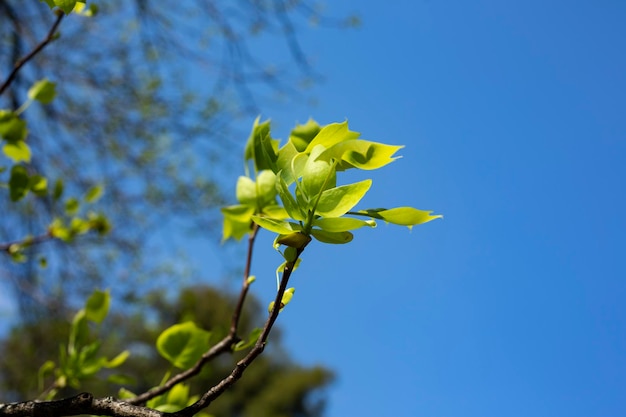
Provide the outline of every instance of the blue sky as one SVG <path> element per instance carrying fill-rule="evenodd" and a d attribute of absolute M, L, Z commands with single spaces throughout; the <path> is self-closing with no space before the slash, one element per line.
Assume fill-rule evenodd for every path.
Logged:
<path fill-rule="evenodd" d="M 323 363 L 335 369 L 339 379 L 330 391 L 329 417 L 428 416 L 531 416 L 606 417 L 626 414 L 626 269 L 624 265 L 626 150 L 626 57 L 626 3 L 613 1 L 585 2 L 401 1 L 383 6 L 381 2 L 334 2 L 328 6 L 329 13 L 360 12 L 364 26 L 354 31 L 317 30 L 300 34 L 303 45 L 327 80 L 315 89 L 318 105 L 296 102 L 271 114 L 275 137 L 285 137 L 292 125 L 311 116 L 323 124 L 348 118 L 351 128 L 371 140 L 406 145 L 398 162 L 371 174 L 374 184 L 364 207 L 409 205 L 442 213 L 446 217 L 413 230 L 381 224 L 377 229 L 357 231 L 354 242 L 345 246 L 310 245 L 293 280 L 295 299 L 280 317 L 291 353 L 306 363 Z M 280 259 L 270 248 L 258 250 L 254 272 L 259 278 L 256 291 L 268 295 L 275 286 L 272 274 Z M 259 242 L 268 246 L 271 236 Z"/>

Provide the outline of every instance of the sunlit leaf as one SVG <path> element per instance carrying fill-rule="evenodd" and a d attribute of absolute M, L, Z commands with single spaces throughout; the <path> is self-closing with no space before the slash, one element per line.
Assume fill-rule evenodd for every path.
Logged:
<path fill-rule="evenodd" d="M 252 220 L 261 227 L 275 233 L 282 234 L 290 234 L 296 232 L 301 231 L 301 226 L 298 224 L 284 220 L 270 218 L 258 216 L 252 216 Z"/>
<path fill-rule="evenodd" d="M 371 187 L 372 181 L 368 179 L 363 181 L 347 185 L 337 187 L 326 190 L 322 193 L 320 200 L 315 211 L 318 215 L 325 217 L 339 217 L 343 215 L 353 208 L 363 197 Z"/>
<path fill-rule="evenodd" d="M 277 169 L 281 176 L 287 184 L 291 184 L 295 181 L 295 177 L 293 173 L 292 166 L 292 161 L 294 157 L 298 154 L 298 150 L 297 150 L 292 142 L 288 141 L 284 146 L 282 146 L 278 152 L 278 157 L 276 165 Z"/>
<path fill-rule="evenodd" d="M 305 215 L 293 196 L 290 192 L 283 178 L 279 174 L 277 182 L 277 188 L 279 196 L 283 204 L 284 208 L 290 217 L 296 220 L 305 220 Z"/>
<path fill-rule="evenodd" d="M 299 249 L 303 249 L 311 240 L 311 238 L 305 234 L 301 232 L 293 232 L 295 233 L 283 234 L 279 235 L 276 239 L 276 243 L 287 246 L 291 248 Z M 293 261 L 295 258 L 293 259 L 286 259 L 289 261 Z"/>
<path fill-rule="evenodd" d="M 319 241 L 324 243 L 335 244 L 343 244 L 348 243 L 353 240 L 353 234 L 347 231 L 337 232 L 331 232 L 318 229 L 312 229 L 311 233 L 314 238 Z"/>
<path fill-rule="evenodd" d="M 130 351 L 126 350 L 125 350 L 111 359 L 104 362 L 103 366 L 107 367 L 108 368 L 114 368 L 122 365 L 130 355 Z"/>
<path fill-rule="evenodd" d="M 95 290 L 90 296 L 86 302 L 85 307 L 85 314 L 87 319 L 91 321 L 96 323 L 100 323 L 104 320 L 108 313 L 110 302 L 110 295 L 108 289 L 107 291 Z"/>
<path fill-rule="evenodd" d="M 14 162 L 19 162 L 23 161 L 26 162 L 30 162 L 31 158 L 31 151 L 28 145 L 24 141 L 18 140 L 20 141 L 9 142 L 3 146 L 2 150 L 4 154 Z"/>
<path fill-rule="evenodd" d="M 47 178 L 37 174 L 33 175 L 29 178 L 29 187 L 32 192 L 36 195 L 41 197 L 46 195 L 47 191 L 47 185 L 48 183 Z"/>
<path fill-rule="evenodd" d="M 236 197 L 239 202 L 245 205 L 256 206 L 257 191 L 255 182 L 251 178 L 244 176 L 239 176 L 236 187 Z"/>
<path fill-rule="evenodd" d="M 270 120 L 260 123 L 260 117 L 257 117 L 253 125 L 252 131 L 245 148 L 244 153 L 244 158 L 246 162 L 252 160 L 256 171 L 268 169 L 276 172 L 276 165 L 278 146 L 278 141 L 273 140 L 270 135 Z"/>
<path fill-rule="evenodd" d="M 250 334 L 247 341 L 243 340 L 238 342 L 234 347 L 235 352 L 236 351 L 240 351 L 248 348 L 253 346 L 255 344 L 259 337 L 262 332 L 262 328 L 255 328 Z"/>
<path fill-rule="evenodd" d="M 257 192 L 258 206 L 261 208 L 274 202 L 277 194 L 276 185 L 276 175 L 272 171 L 268 170 L 263 170 L 258 173 L 256 181 L 257 187 Z"/>
<path fill-rule="evenodd" d="M 320 132 L 321 128 L 313 119 L 309 119 L 306 124 L 298 125 L 292 130 L 290 135 L 289 142 L 293 145 L 295 149 L 300 152 L 304 152 L 308 145 L 316 136 Z"/>
<path fill-rule="evenodd" d="M 366 226 L 371 227 L 375 227 L 376 225 L 375 221 L 371 220 L 364 220 L 346 217 L 333 217 L 329 218 L 320 218 L 313 221 L 313 226 L 321 228 L 325 231 L 332 232 L 339 232 L 352 230 L 360 228 Z"/>
<path fill-rule="evenodd" d="M 308 145 L 305 152 L 310 153 L 316 145 L 321 145 L 327 149 L 343 141 L 356 139 L 361 135 L 356 132 L 349 131 L 348 126 L 348 122 L 344 121 L 343 123 L 334 123 L 324 126 L 315 137 Z"/>
<path fill-rule="evenodd" d="M 157 349 L 162 356 L 175 366 L 182 369 L 188 369 L 198 360 L 207 349 L 209 344 L 210 333 L 197 327 L 193 322 L 187 322 L 174 325 L 162 332 L 158 338 L 156 345 Z"/>
<path fill-rule="evenodd" d="M 367 215 L 371 217 L 381 219 L 390 223 L 407 226 L 410 227 L 428 222 L 438 218 L 442 218 L 442 215 L 431 215 L 432 211 L 419 210 L 411 207 L 397 207 L 399 208 L 385 209 L 376 209 L 362 210 L 355 213 Z"/>
<path fill-rule="evenodd" d="M 241 239 L 245 235 L 250 232 L 252 221 L 251 217 L 254 212 L 254 208 L 243 205 L 235 205 L 222 208 L 221 211 L 224 217 L 222 239 L 223 242 L 232 237 L 237 240 Z"/>
<path fill-rule="evenodd" d="M 392 157 L 402 146 L 389 145 L 362 140 L 352 140 L 339 143 L 326 150 L 320 157 L 321 159 L 330 160 L 332 159 L 342 161 L 339 165 L 339 169 L 346 169 L 354 167 L 366 170 L 373 170 L 384 166 L 392 162 L 399 157 Z"/>
<path fill-rule="evenodd" d="M 43 104 L 49 104 L 55 98 L 56 92 L 56 83 L 52 82 L 47 79 L 43 79 L 35 83 L 28 91 L 28 95 L 29 99 L 33 100 L 37 100 Z"/>
<path fill-rule="evenodd" d="M 316 158 L 326 149 L 321 144 L 313 148 L 302 170 L 302 181 L 301 183 L 305 192 L 310 199 L 313 199 L 322 191 L 336 186 L 336 174 L 334 168 L 329 161 L 322 160 Z"/>
<path fill-rule="evenodd" d="M 104 192 L 104 187 L 99 184 L 92 187 L 86 192 L 85 197 L 85 202 L 89 203 L 93 203 L 100 199 L 102 196 Z"/>

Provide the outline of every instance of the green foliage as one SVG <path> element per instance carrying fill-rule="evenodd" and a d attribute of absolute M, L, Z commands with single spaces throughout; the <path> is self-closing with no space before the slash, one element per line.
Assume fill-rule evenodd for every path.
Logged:
<path fill-rule="evenodd" d="M 357 169 L 369 171 L 381 168 L 398 158 L 395 154 L 402 147 L 358 139 L 360 134 L 349 130 L 347 122 L 330 124 L 322 127 L 312 120 L 293 129 L 286 144 L 279 148 L 279 141 L 271 138 L 269 121 L 261 123 L 256 119 L 244 153 L 246 176 L 239 177 L 236 194 L 239 205 L 224 208 L 223 241 L 230 238 L 239 239 L 252 231 L 253 223 L 278 235 L 275 244 L 302 250 L 312 238 L 324 243 L 343 244 L 350 242 L 353 238 L 351 231 L 363 227 L 376 227 L 376 220 L 411 227 L 442 217 L 429 212 L 408 207 L 385 209 L 367 209 L 352 211 L 370 189 L 373 182 L 369 179 L 350 184 L 337 185 L 337 173 L 350 169 Z M 285 257 L 288 261 L 295 257 L 291 250 Z M 250 176 L 250 164 L 254 169 L 255 178 Z M 370 219 L 362 220 L 354 217 L 363 216 Z M 277 205 L 276 197 L 280 199 L 281 205 Z"/>
<path fill-rule="evenodd" d="M 189 368 L 197 362 L 203 354 L 209 347 L 210 333 L 197 327 L 193 322 L 189 321 L 184 323 L 173 325 L 161 333 L 156 342 L 156 346 L 159 353 L 173 365 L 184 370 Z"/>
<path fill-rule="evenodd" d="M 116 368 L 123 364 L 131 353 L 127 349 L 110 359 L 100 353 L 102 343 L 99 336 L 93 335 L 89 324 L 99 325 L 103 322 L 108 313 L 110 301 L 110 292 L 95 290 L 85 303 L 85 307 L 77 312 L 72 319 L 67 346 L 62 345 L 59 353 L 58 364 L 52 361 L 46 361 L 41 367 L 39 371 L 40 390 L 44 392 L 45 399 L 53 399 L 58 392 L 68 386 L 76 389 L 80 388 L 84 381 L 95 376 L 104 368 Z M 46 379 L 51 374 L 54 378 L 52 384 L 43 390 Z"/>

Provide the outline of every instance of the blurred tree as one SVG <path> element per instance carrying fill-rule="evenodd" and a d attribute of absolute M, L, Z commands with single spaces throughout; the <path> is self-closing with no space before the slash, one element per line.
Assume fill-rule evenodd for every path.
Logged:
<path fill-rule="evenodd" d="M 223 203 L 218 178 L 233 162 L 219 158 L 217 150 L 241 146 L 242 132 L 233 132 L 231 121 L 258 113 L 257 101 L 265 104 L 278 97 L 304 98 L 301 87 L 317 78 L 297 40 L 296 33 L 312 22 L 344 27 L 356 23 L 353 19 L 331 21 L 320 14 L 318 5 L 298 0 L 242 0 L 227 2 L 201 1 L 112 0 L 104 2 L 88 2 L 100 6 L 96 18 L 66 17 L 60 26 L 61 40 L 52 43 L 22 70 L 0 99 L 0 107 L 18 108 L 26 99 L 25 93 L 34 80 L 46 77 L 58 83 L 58 98 L 47 107 L 32 107 L 22 115 L 30 127 L 28 142 L 33 151 L 33 167 L 51 179 L 64 178 L 66 197 L 79 197 L 95 184 L 104 184 L 105 194 L 98 203 L 113 223 L 113 232 L 105 239 L 87 237 L 72 245 L 53 243 L 31 247 L 28 261 L 21 265 L 10 263 L 0 265 L 1 286 L 14 289 L 23 320 L 34 322 L 44 314 L 64 314 L 64 309 L 97 286 L 114 282 L 115 298 L 132 300 L 167 280 L 171 287 L 171 270 L 163 267 L 177 255 L 170 240 L 155 242 L 155 231 L 192 229 L 208 235 L 215 225 L 215 208 Z M 0 79 L 5 79 L 18 59 L 30 51 L 51 28 L 54 18 L 43 1 L 0 0 Z M 40 234 L 63 207 L 49 199 L 25 199 L 16 210 L 5 210 L 6 200 L 0 201 L 0 242 Z M 260 54 L 258 46 L 273 44 L 271 57 Z M 44 269 L 36 261 L 44 255 L 48 261 Z"/>
<path fill-rule="evenodd" d="M 130 347 L 132 360 L 127 361 L 119 370 L 134 381 L 128 388 L 136 392 L 144 391 L 162 379 L 164 370 L 169 368 L 168 362 L 159 356 L 154 346 L 158 334 L 171 324 L 192 320 L 200 326 L 212 332 L 212 340 L 217 340 L 227 333 L 233 306 L 236 297 L 212 287 L 195 287 L 182 290 L 176 300 L 168 300 L 162 292 L 153 292 L 146 299 L 146 309 L 129 317 L 118 311 L 107 319 L 107 339 L 103 341 L 108 352 L 116 352 Z M 246 376 L 212 404 L 206 411 L 215 416 L 266 417 L 290 416 L 309 417 L 321 416 L 324 409 L 324 389 L 332 380 L 332 373 L 321 366 L 303 367 L 293 363 L 280 345 L 280 332 L 275 332 L 266 352 L 247 371 Z M 54 318 L 33 323 L 22 329 L 14 331 L 0 343 L 0 401 L 13 401 L 36 398 L 42 391 L 33 377 L 44 362 L 57 356 L 59 340 L 66 340 L 69 327 L 67 322 L 60 322 Z M 210 363 L 191 384 L 193 392 L 200 392 L 215 384 L 232 369 L 233 363 L 243 355 L 236 355 L 223 356 Z M 241 324 L 241 334 L 248 334 L 254 326 L 252 319 L 262 316 L 258 302 L 251 298 L 244 309 Z M 101 397 L 116 392 L 115 386 L 101 378 L 94 379 L 81 388 Z M 72 391 L 64 391 L 61 396 L 72 395 Z"/>

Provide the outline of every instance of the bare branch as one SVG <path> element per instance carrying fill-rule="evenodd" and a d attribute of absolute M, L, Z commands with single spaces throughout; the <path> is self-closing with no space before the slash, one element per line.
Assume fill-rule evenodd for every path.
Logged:
<path fill-rule="evenodd" d="M 6 90 L 15 78 L 20 69 L 30 60 L 35 56 L 47 45 L 54 39 L 54 35 L 64 16 L 64 13 L 59 11 L 57 14 L 57 18 L 49 31 L 47 35 L 33 50 L 18 61 L 15 65 L 12 71 L 8 77 L 5 81 L 0 87 L 0 95 Z"/>

